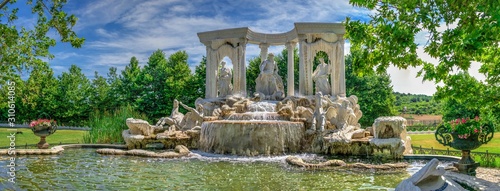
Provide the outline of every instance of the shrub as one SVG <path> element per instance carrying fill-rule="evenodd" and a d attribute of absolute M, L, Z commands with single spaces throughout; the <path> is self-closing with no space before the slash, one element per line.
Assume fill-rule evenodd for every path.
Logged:
<path fill-rule="evenodd" d="M 128 129 L 125 122 L 127 118 L 135 118 L 142 119 L 147 121 L 148 120 L 145 115 L 133 110 L 133 108 L 129 105 L 127 106 L 123 106 L 113 112 L 97 112 L 92 115 L 89 120 L 89 125 L 92 129 L 88 133 L 84 135 L 83 139 L 85 143 L 120 143 L 124 142 L 121 134 L 123 130 Z"/>

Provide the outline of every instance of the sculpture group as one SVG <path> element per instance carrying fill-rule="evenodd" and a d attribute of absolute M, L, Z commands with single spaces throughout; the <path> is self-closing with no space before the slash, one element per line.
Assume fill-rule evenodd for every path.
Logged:
<path fill-rule="evenodd" d="M 185 145 L 187 149 L 197 149 L 207 152 L 226 154 L 251 156 L 262 155 L 278 155 L 307 152 L 327 154 L 356 155 L 372 155 L 386 151 L 396 158 L 412 153 L 410 138 L 406 134 L 406 120 L 401 117 L 380 117 L 375 120 L 372 127 L 362 128 L 358 121 L 363 115 L 358 101 L 358 97 L 354 95 L 347 96 L 345 90 L 345 69 L 343 53 L 343 35 L 345 31 L 342 25 L 296 23 L 296 28 L 290 32 L 278 35 L 260 34 L 245 28 L 199 33 L 200 41 L 207 46 L 206 96 L 195 101 L 195 109 L 174 99 L 171 115 L 161 118 L 154 126 L 143 120 L 131 119 L 126 120 L 128 128 L 122 134 L 129 148 L 143 148 L 152 143 L 162 143 L 165 148 L 173 148 L 178 145 Z M 460 190 L 460 186 L 456 184 L 449 185 L 442 176 L 444 171 L 437 167 L 437 162 L 433 160 L 418 173 L 398 186 L 397 190 L 419 190 L 423 188 Z M 288 52 L 287 84 L 294 84 L 293 48 L 297 42 L 300 47 L 299 90 L 295 93 L 293 85 L 288 85 L 286 92 L 273 53 L 266 53 L 269 45 L 286 44 Z M 260 43 L 262 61 L 259 66 L 260 73 L 255 80 L 256 84 L 255 92 L 250 96 L 246 96 L 245 49 L 246 42 Z M 305 163 L 299 158 L 288 157 L 287 161 L 291 164 L 315 168 L 333 166 L 350 166 L 337 161 L 330 161 L 318 164 Z M 322 57 L 317 58 L 319 64 L 314 67 L 312 63 L 319 51 L 325 52 L 328 63 Z M 406 168 L 406 165 L 377 165 L 382 169 Z M 228 68 L 223 59 L 226 55 L 232 61 L 233 69 Z M 160 154 L 159 156 L 184 156 L 186 152 Z M 178 112 L 180 106 L 187 110 L 186 114 Z M 143 155 L 152 156 L 157 154 L 144 152 Z M 372 168 L 364 164 L 358 166 Z"/>

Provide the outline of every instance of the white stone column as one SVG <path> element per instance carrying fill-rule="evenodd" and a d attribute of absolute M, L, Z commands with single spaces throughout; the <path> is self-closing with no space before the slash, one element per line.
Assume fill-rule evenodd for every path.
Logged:
<path fill-rule="evenodd" d="M 245 61 L 246 57 L 246 46 L 247 40 L 245 39 L 240 39 L 238 50 L 238 63 L 240 71 L 240 76 L 239 83 L 240 89 L 237 91 L 233 91 L 233 93 L 237 93 L 244 97 L 246 97 L 247 93 L 246 84 L 246 65 Z"/>
<path fill-rule="evenodd" d="M 261 50 L 260 54 L 261 62 L 265 61 L 267 58 L 268 50 L 269 46 L 270 45 L 266 43 L 263 43 L 259 44 L 259 47 Z"/>
<path fill-rule="evenodd" d="M 216 98 L 217 96 L 217 88 L 216 84 L 218 64 L 216 62 L 214 58 L 214 50 L 213 52 L 210 44 L 212 43 L 208 43 L 208 46 L 206 43 L 206 53 L 207 57 L 206 70 L 206 83 L 205 98 Z"/>
<path fill-rule="evenodd" d="M 344 46 L 345 40 L 344 42 L 343 34 L 337 34 L 338 40 L 340 43 L 340 45 L 337 51 L 339 52 L 340 61 L 339 65 L 340 69 L 339 74 L 340 72 L 339 81 L 340 79 L 339 86 L 340 86 L 339 88 L 340 90 L 339 95 L 345 97 L 346 95 L 346 90 L 345 71 L 345 65 L 344 50 Z"/>
<path fill-rule="evenodd" d="M 299 95 L 302 96 L 306 95 L 305 88 L 305 66 L 306 48 L 307 50 L 305 39 L 305 35 L 300 35 L 299 38 Z"/>
<path fill-rule="evenodd" d="M 315 55 L 313 55 L 311 45 L 307 43 L 305 43 L 306 48 L 307 47 L 306 51 L 305 62 L 305 86 L 305 95 L 314 95 L 313 88 L 313 81 L 312 77 L 313 69 L 313 62 Z M 310 42 L 311 40 L 307 41 Z"/>
<path fill-rule="evenodd" d="M 286 46 L 288 53 L 288 59 L 287 63 L 288 67 L 287 74 L 287 96 L 294 96 L 294 49 L 296 45 L 296 42 L 288 42 L 287 41 Z"/>

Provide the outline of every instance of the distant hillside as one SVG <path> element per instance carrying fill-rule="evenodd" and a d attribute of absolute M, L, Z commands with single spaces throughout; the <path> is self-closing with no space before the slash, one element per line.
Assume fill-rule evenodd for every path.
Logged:
<path fill-rule="evenodd" d="M 420 94 L 418 95 L 406 93 L 393 92 L 396 98 L 395 107 L 400 114 L 428 114 L 441 115 L 441 103 L 433 99 L 433 96 L 422 95 Z M 404 109 L 406 106 L 406 112 Z"/>

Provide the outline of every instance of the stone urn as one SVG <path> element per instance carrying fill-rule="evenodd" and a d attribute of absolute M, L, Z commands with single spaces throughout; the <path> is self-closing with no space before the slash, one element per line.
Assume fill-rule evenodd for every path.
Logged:
<path fill-rule="evenodd" d="M 46 149 L 50 146 L 49 145 L 46 141 L 46 137 L 52 134 L 57 130 L 57 126 L 55 125 L 51 125 L 47 126 L 43 125 L 37 125 L 39 126 L 34 126 L 31 128 L 33 132 L 36 136 L 40 137 L 40 142 L 36 144 L 39 149 Z"/>
<path fill-rule="evenodd" d="M 477 175 L 475 171 L 479 164 L 480 163 L 475 162 L 470 155 L 470 151 L 479 148 L 483 144 L 487 143 L 493 138 L 494 132 L 494 127 L 490 124 L 486 124 L 482 126 L 482 131 L 477 133 L 472 134 L 466 138 L 460 137 L 459 133 L 456 132 L 449 128 L 444 125 L 440 125 L 437 129 L 435 133 L 435 137 L 437 141 L 441 144 L 445 146 L 449 146 L 455 149 L 462 151 L 462 157 L 457 163 L 453 163 L 455 167 L 459 170 L 459 172 L 473 176 Z"/>

